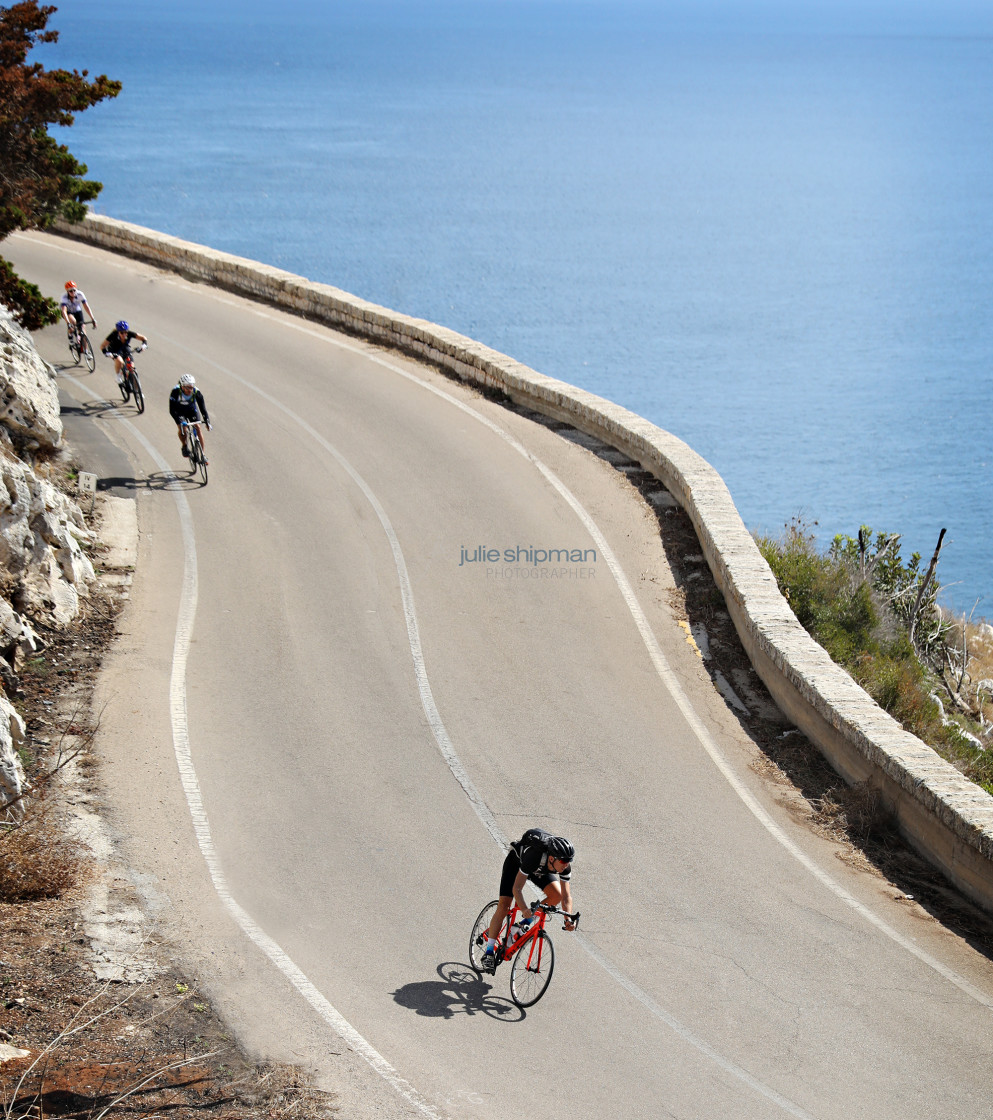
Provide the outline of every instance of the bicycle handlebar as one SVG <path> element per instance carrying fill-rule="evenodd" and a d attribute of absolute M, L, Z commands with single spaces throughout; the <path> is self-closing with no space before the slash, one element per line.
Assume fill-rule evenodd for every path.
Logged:
<path fill-rule="evenodd" d="M 573 921 L 574 925 L 578 927 L 580 912 L 568 913 L 546 903 L 536 902 L 531 908 L 532 911 L 539 909 L 550 915 L 555 914 L 561 915 L 564 919 Z"/>

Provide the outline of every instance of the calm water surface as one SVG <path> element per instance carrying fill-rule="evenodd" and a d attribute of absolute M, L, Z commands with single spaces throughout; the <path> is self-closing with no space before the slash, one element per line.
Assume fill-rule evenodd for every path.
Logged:
<path fill-rule="evenodd" d="M 748 527 L 774 533 L 801 511 L 825 540 L 863 524 L 904 534 L 904 550 L 930 554 L 941 526 L 949 529 L 939 571 L 949 606 L 993 616 L 991 423 L 993 412 L 993 7 L 960 3 L 686 3 L 610 0 L 411 0 L 262 4 L 179 0 L 160 6 L 98 0 L 62 7 L 53 19 L 63 41 L 38 57 L 124 80 L 122 97 L 83 114 L 65 139 L 105 187 L 97 210 L 273 264 L 466 333 L 538 369 L 621 403 L 686 440 L 722 473 Z"/>

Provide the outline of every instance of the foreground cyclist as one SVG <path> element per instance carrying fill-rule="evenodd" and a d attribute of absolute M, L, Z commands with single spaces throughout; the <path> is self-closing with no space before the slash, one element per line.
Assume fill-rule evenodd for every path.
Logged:
<path fill-rule="evenodd" d="M 92 326 L 96 327 L 96 322 L 85 295 L 71 279 L 65 283 L 65 293 L 61 299 L 60 304 L 61 314 L 67 325 L 71 327 L 74 320 L 79 335 L 81 344 L 86 335 L 85 324 L 85 316 L 89 315 Z"/>
<path fill-rule="evenodd" d="M 202 392 L 196 388 L 195 376 L 187 373 L 181 376 L 177 385 L 172 389 L 169 399 L 169 412 L 177 425 L 179 438 L 182 446 L 182 456 L 188 458 L 190 453 L 186 438 L 186 430 L 181 422 L 185 420 L 191 423 L 203 420 L 209 431 L 211 427 Z M 201 441 L 207 466 L 205 444 L 201 430 Z"/>
<path fill-rule="evenodd" d="M 494 969 L 497 940 L 503 921 L 515 901 L 523 915 L 522 932 L 529 925 L 533 915 L 521 892 L 528 879 L 544 892 L 544 902 L 569 914 L 573 910 L 570 883 L 572 861 L 574 857 L 574 846 L 563 837 L 555 836 L 539 828 L 531 828 L 524 833 L 520 840 L 512 843 L 502 869 L 498 905 L 489 926 L 487 941 L 482 956 L 484 966 Z M 566 917 L 563 929 L 570 931 L 575 929 L 575 921 Z"/>
<path fill-rule="evenodd" d="M 139 350 L 144 349 L 148 341 L 146 337 L 131 330 L 127 321 L 121 320 L 116 323 L 115 328 L 101 344 L 101 350 L 104 355 L 113 357 L 118 385 L 122 385 L 124 381 L 123 371 L 124 359 L 131 351 L 131 343 L 135 338 L 142 344 Z"/>

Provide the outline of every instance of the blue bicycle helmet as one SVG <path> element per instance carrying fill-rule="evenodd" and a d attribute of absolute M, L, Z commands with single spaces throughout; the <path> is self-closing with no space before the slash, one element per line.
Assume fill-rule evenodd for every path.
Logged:
<path fill-rule="evenodd" d="M 128 322 L 124 320 L 121 320 L 116 323 L 115 329 L 119 331 L 126 331 L 130 328 Z"/>

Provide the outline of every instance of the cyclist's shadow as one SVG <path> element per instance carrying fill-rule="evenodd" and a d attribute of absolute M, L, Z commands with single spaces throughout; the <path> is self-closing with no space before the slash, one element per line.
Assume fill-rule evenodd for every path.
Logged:
<path fill-rule="evenodd" d="M 493 995 L 489 978 L 480 976 L 469 966 L 453 962 L 439 964 L 437 971 L 442 980 L 417 982 L 404 985 L 391 994 L 400 1006 L 411 1009 L 419 1015 L 449 1019 L 459 1014 L 473 1015 L 479 1013 L 507 1022 L 518 1022 L 525 1017 L 524 1011 L 508 1000 Z"/>

